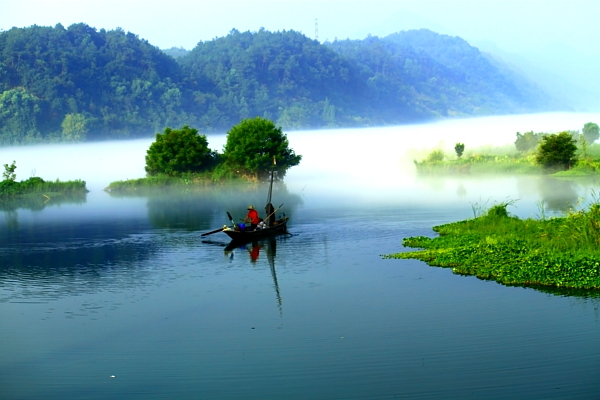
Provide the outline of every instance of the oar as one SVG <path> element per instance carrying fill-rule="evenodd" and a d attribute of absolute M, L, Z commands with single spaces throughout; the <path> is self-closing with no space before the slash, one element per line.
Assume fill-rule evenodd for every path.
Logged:
<path fill-rule="evenodd" d="M 228 211 L 227 214 L 232 224 L 235 226 L 235 223 L 230 213 Z"/>
<path fill-rule="evenodd" d="M 224 230 L 226 228 L 222 228 L 209 232 L 205 233 L 201 235 L 202 237 L 205 236 L 220 232 Z"/>

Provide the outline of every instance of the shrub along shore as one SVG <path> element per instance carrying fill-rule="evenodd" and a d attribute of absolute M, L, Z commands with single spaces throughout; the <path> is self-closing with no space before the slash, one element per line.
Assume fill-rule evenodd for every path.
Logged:
<path fill-rule="evenodd" d="M 484 215 L 468 220 L 436 226 L 433 230 L 439 233 L 439 237 L 431 238 L 420 236 L 403 239 L 402 246 L 423 249 L 381 256 L 385 258 L 406 259 L 416 259 L 424 261 L 429 265 L 450 268 L 455 274 L 473 275 L 481 279 L 492 280 L 511 286 L 531 286 L 578 289 L 600 289 L 600 254 L 597 249 L 600 242 L 600 202 L 596 201 L 586 210 L 571 213 L 564 217 L 538 220 L 529 219 L 523 220 L 508 214 L 506 207 L 511 203 L 501 203 L 490 208 Z"/>
<path fill-rule="evenodd" d="M 23 181 L 16 181 L 16 175 L 15 171 L 17 167 L 15 161 L 11 164 L 4 164 L 4 168 L 3 179 L 0 183 L 0 200 L 12 200 L 21 198 L 24 196 L 45 196 L 48 200 L 53 196 L 58 196 L 68 194 L 78 194 L 87 192 L 86 184 L 83 180 L 63 181 L 58 180 L 54 181 L 46 181 L 39 177 L 32 177 Z"/>
<path fill-rule="evenodd" d="M 79 193 L 84 193 L 88 191 L 86 187 L 86 182 L 81 180 L 65 181 L 55 180 L 57 181 L 46 181 L 38 177 L 33 177 L 20 182 L 7 180 L 0 182 L 0 198 L 12 198 L 30 195 L 45 195 L 48 197 L 64 194 Z"/>

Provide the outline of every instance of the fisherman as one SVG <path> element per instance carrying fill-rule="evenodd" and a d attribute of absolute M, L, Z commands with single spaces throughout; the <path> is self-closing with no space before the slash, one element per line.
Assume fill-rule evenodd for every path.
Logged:
<path fill-rule="evenodd" d="M 248 212 L 247 216 L 244 220 L 244 222 L 249 222 L 251 225 L 251 230 L 255 230 L 257 226 L 261 221 L 258 212 L 254 209 L 253 205 L 249 205 L 248 208 Z"/>

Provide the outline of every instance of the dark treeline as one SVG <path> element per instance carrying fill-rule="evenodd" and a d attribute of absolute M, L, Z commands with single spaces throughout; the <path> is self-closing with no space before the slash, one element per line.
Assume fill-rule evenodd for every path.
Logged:
<path fill-rule="evenodd" d="M 370 37 L 363 40 L 320 43 L 294 31 L 270 32 L 262 29 L 257 32 L 231 31 L 228 36 L 200 43 L 192 51 L 176 48 L 162 51 L 136 35 L 119 29 L 111 31 L 97 30 L 82 23 L 69 26 L 14 28 L 0 34 L 0 145 L 57 141 L 80 141 L 151 136 L 165 127 L 198 126 L 203 131 L 225 131 L 243 119 L 259 116 L 272 120 L 285 129 L 383 125 L 425 120 L 438 117 L 500 114 L 548 110 L 553 104 L 541 92 L 490 61 L 462 39 L 438 34 L 427 30 L 401 32 L 384 38 Z"/>

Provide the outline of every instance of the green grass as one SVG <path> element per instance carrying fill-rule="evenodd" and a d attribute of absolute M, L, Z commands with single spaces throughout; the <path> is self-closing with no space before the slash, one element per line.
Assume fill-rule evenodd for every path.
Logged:
<path fill-rule="evenodd" d="M 111 182 L 105 190 L 111 192 L 130 192 L 153 188 L 176 187 L 185 187 L 194 186 L 199 187 L 214 186 L 226 180 L 227 182 L 246 181 L 239 178 L 224 177 L 220 176 L 215 176 L 214 172 L 208 172 L 204 173 L 187 173 L 180 176 L 172 176 L 161 174 L 142 178 Z"/>
<path fill-rule="evenodd" d="M 431 238 L 421 236 L 405 238 L 402 242 L 403 246 L 423 249 L 382 256 L 386 258 L 407 259 L 419 259 L 433 266 L 451 268 L 454 273 L 474 276 L 512 286 L 535 286 L 551 288 L 584 289 L 600 289 L 600 253 L 598 249 L 600 242 L 600 203 L 594 202 L 588 209 L 575 212 L 563 217 L 544 220 L 520 219 L 509 215 L 506 210 L 508 203 L 504 203 L 491 207 L 485 215 L 473 219 L 437 226 L 432 229 L 439 233 L 439 237 Z"/>

